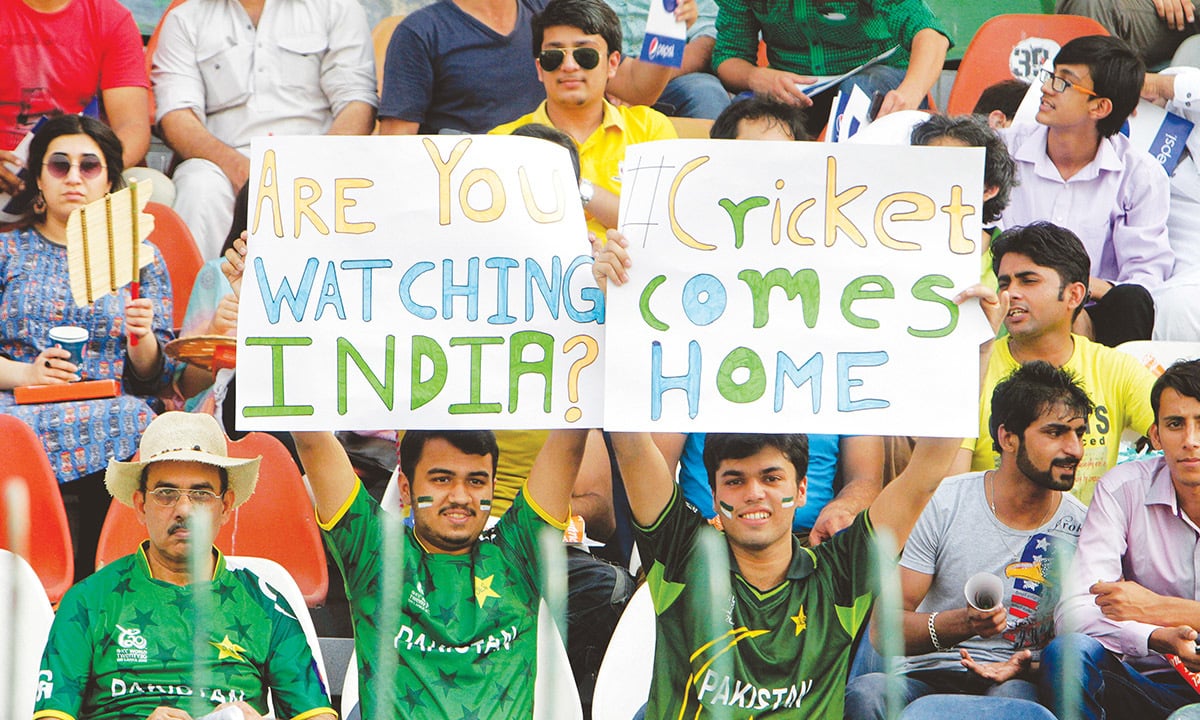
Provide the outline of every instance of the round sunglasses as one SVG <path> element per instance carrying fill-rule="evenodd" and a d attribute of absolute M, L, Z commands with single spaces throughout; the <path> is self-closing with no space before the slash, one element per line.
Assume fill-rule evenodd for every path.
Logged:
<path fill-rule="evenodd" d="M 544 71 L 551 72 L 558 70 L 565 60 L 567 52 L 571 53 L 575 63 L 585 70 L 591 70 L 597 67 L 600 61 L 600 51 L 590 47 L 577 47 L 570 50 L 564 49 L 550 49 L 542 50 L 538 56 L 538 62 Z"/>
<path fill-rule="evenodd" d="M 106 166 L 99 157 L 93 154 L 85 154 L 76 162 L 72 162 L 69 156 L 64 153 L 53 153 L 44 161 L 44 166 L 51 176 L 57 179 L 63 179 L 68 175 L 72 167 L 78 167 L 80 176 L 84 179 L 90 180 L 98 177 L 102 172 L 106 170 Z"/>

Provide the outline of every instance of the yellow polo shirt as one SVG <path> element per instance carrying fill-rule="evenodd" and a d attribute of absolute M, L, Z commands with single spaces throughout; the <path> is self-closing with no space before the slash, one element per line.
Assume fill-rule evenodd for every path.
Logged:
<path fill-rule="evenodd" d="M 619 195 L 621 191 L 620 168 L 628 145 L 678 137 L 669 119 L 661 113 L 647 106 L 615 106 L 604 100 L 604 116 L 601 124 L 578 148 L 580 158 L 581 176 L 596 185 Z M 518 127 L 535 123 L 553 127 L 544 101 L 535 111 L 492 130 L 490 134 L 509 134 Z M 588 213 L 588 229 L 601 238 L 605 237 L 605 227 Z"/>

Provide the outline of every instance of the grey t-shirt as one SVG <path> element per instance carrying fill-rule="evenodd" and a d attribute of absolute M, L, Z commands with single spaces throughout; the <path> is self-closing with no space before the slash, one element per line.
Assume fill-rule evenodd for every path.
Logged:
<path fill-rule="evenodd" d="M 948 652 L 936 652 L 907 658 L 904 670 L 962 670 L 958 648 L 966 648 L 977 662 L 1003 662 L 1019 649 L 1029 648 L 1036 653 L 1054 637 L 1053 611 L 1060 594 L 1052 579 L 1063 573 L 1073 554 L 1087 509 L 1073 496 L 1065 492 L 1056 513 L 1040 529 L 1022 532 L 1005 526 L 995 517 L 987 500 L 983 471 L 946 478 L 918 519 L 899 563 L 907 569 L 933 576 L 931 586 L 916 611 L 926 613 L 966 607 L 964 587 L 969 578 L 979 572 L 990 572 L 1003 579 L 1004 605 L 1008 613 L 1008 630 L 991 638 L 971 637 Z"/>

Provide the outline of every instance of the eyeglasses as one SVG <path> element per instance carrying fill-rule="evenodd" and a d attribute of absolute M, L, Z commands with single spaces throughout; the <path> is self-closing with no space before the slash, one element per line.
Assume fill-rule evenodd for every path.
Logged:
<path fill-rule="evenodd" d="M 1081 93 L 1093 97 L 1100 97 L 1095 91 L 1081 86 L 1055 74 L 1048 68 L 1043 68 L 1038 71 L 1038 78 L 1043 84 L 1048 83 L 1054 92 L 1059 93 L 1065 92 L 1068 88 L 1072 88 Z"/>
<path fill-rule="evenodd" d="M 86 154 L 81 157 L 78 162 L 72 162 L 69 156 L 64 153 L 52 153 L 43 165 L 52 177 L 59 179 L 66 178 L 72 167 L 78 167 L 80 176 L 84 179 L 91 180 L 97 178 L 107 168 L 99 157 L 93 154 Z"/>
<path fill-rule="evenodd" d="M 221 495 L 208 490 L 197 489 L 185 490 L 177 488 L 161 487 L 146 493 L 153 497 L 159 505 L 168 507 L 176 505 L 181 498 L 185 496 L 195 505 L 204 506 L 220 500 Z"/>
<path fill-rule="evenodd" d="M 552 72 L 558 70 L 565 60 L 567 52 L 571 53 L 575 63 L 585 70 L 591 70 L 597 67 L 600 61 L 600 52 L 597 48 L 585 47 L 578 47 L 571 49 L 550 49 L 542 50 L 538 56 L 538 62 L 542 69 L 548 72 Z"/>

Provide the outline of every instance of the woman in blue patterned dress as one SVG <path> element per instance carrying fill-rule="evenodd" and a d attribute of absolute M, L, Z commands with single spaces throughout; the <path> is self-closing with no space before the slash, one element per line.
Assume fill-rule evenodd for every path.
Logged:
<path fill-rule="evenodd" d="M 110 458 L 127 459 L 135 453 L 142 432 L 155 414 L 149 400 L 170 381 L 171 370 L 162 349 L 170 339 L 171 289 L 165 262 L 155 249 L 153 263 L 141 269 L 141 299 L 131 301 L 128 288 L 103 296 L 90 305 L 76 306 L 69 284 L 65 228 L 71 211 L 123 186 L 120 140 L 105 124 L 87 117 L 68 115 L 49 120 L 31 142 L 25 188 L 16 199 L 31 210 L 29 227 L 0 235 L 0 411 L 23 419 L 40 436 L 60 484 L 88 477 L 96 484 Z M 81 379 L 113 378 L 122 381 L 122 394 L 114 398 L 16 406 L 11 388 L 26 385 L 63 383 Z M 70 363 L 67 351 L 53 346 L 47 333 L 59 324 L 86 327 L 90 337 L 80 366 Z M 130 336 L 140 339 L 136 346 L 127 341 Z"/>

